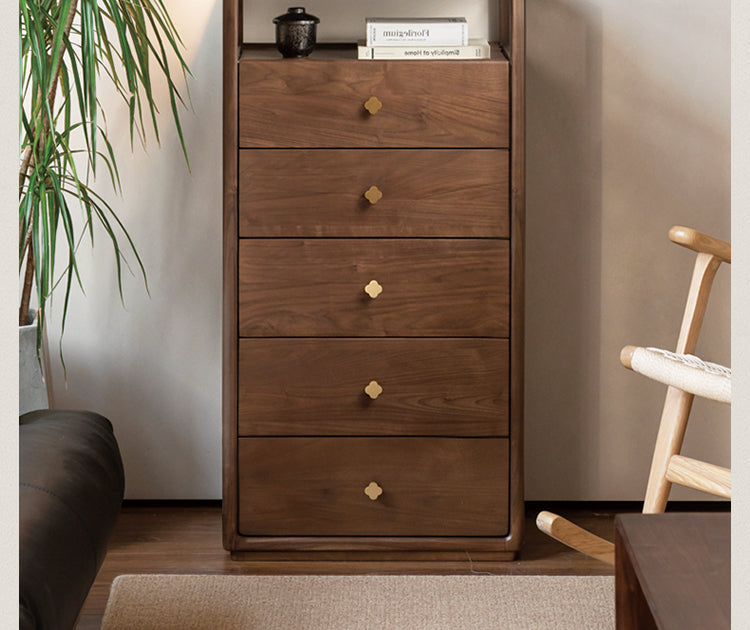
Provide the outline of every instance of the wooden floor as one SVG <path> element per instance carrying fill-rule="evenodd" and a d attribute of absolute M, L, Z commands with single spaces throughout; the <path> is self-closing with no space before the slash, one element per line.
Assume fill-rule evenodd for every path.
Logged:
<path fill-rule="evenodd" d="M 233 561 L 221 545 L 221 509 L 219 503 L 177 504 L 125 504 L 109 546 L 106 558 L 81 612 L 77 628 L 83 630 L 99 628 L 112 581 L 117 575 L 153 573 L 214 574 L 354 574 L 363 572 L 361 564 L 337 562 L 279 562 Z M 435 574 L 467 574 L 471 573 L 557 575 L 610 575 L 614 572 L 609 566 L 570 550 L 539 532 L 533 523 L 539 509 L 549 509 L 612 541 L 614 513 L 640 511 L 640 504 L 541 504 L 527 503 L 527 520 L 523 546 L 517 560 L 503 563 L 475 563 L 468 555 L 464 563 L 421 563 L 406 566 L 394 563 L 382 563 L 375 568 L 369 562 L 367 573 L 401 574 L 408 573 Z"/>

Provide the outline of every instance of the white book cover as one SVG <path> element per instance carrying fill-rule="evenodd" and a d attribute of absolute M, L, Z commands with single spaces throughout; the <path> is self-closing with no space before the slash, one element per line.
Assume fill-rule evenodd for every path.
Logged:
<path fill-rule="evenodd" d="M 486 39 L 470 39 L 468 45 L 464 46 L 367 46 L 364 41 L 358 42 L 358 58 L 380 60 L 389 59 L 490 59 L 490 46 Z"/>
<path fill-rule="evenodd" d="M 368 46 L 400 46 L 407 45 L 452 46 L 463 46 L 468 45 L 468 25 L 465 18 L 366 18 L 366 40 Z"/>

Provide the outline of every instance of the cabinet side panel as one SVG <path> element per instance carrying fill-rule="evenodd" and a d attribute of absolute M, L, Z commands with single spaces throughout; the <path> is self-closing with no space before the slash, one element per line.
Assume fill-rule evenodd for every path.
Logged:
<path fill-rule="evenodd" d="M 222 445 L 223 511 L 223 545 L 228 550 L 234 549 L 237 529 L 237 487 L 236 476 L 237 426 L 237 395 L 236 376 L 237 354 L 237 215 L 237 71 L 240 12 L 237 0 L 224 0 L 223 9 L 223 158 L 223 294 L 222 317 L 222 416 L 223 436 Z"/>
<path fill-rule="evenodd" d="M 525 7 L 524 0 L 516 0 L 507 6 L 510 13 L 511 42 L 510 46 L 511 58 L 511 217 L 511 383 L 510 431 L 511 469 L 510 505 L 511 521 L 508 548 L 515 550 L 520 549 L 524 518 L 523 418 L 524 414 L 524 312 L 525 292 L 524 288 L 525 260 Z"/>

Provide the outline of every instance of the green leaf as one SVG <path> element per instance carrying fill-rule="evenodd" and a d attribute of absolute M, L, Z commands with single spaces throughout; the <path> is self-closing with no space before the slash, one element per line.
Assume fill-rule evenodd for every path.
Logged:
<path fill-rule="evenodd" d="M 31 152 L 28 168 L 19 173 L 19 270 L 23 267 L 27 231 L 34 257 L 34 283 L 43 323 L 48 302 L 56 288 L 63 292 L 62 329 L 64 333 L 73 283 L 83 289 L 77 254 L 86 234 L 92 247 L 97 224 L 112 247 L 118 291 L 123 300 L 122 273 L 131 269 L 126 256 L 133 255 L 148 292 L 146 269 L 123 220 L 96 190 L 98 166 L 104 163 L 110 184 L 117 193 L 122 190 L 115 152 L 108 136 L 106 115 L 98 98 L 99 80 L 107 80 L 127 106 L 131 148 L 136 134 L 146 144 L 145 117 L 158 144 L 160 133 L 155 85 L 163 81 L 167 88 L 171 114 L 189 170 L 189 161 L 179 114 L 184 102 L 173 76 L 182 75 L 188 97 L 187 82 L 190 72 L 181 53 L 182 42 L 161 0 L 19 0 L 19 102 L 21 106 L 19 129 L 21 151 Z M 67 254 L 65 268 L 57 277 L 58 249 Z M 77 15 L 71 27 L 66 22 L 72 6 Z"/>

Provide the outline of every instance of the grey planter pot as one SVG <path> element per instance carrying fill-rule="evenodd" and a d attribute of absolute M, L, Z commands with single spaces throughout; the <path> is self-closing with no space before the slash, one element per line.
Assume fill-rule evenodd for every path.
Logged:
<path fill-rule="evenodd" d="M 19 326 L 19 415 L 33 410 L 49 408 L 48 394 L 46 384 L 42 374 L 42 369 L 36 353 L 36 324 L 32 323 L 25 326 Z"/>

